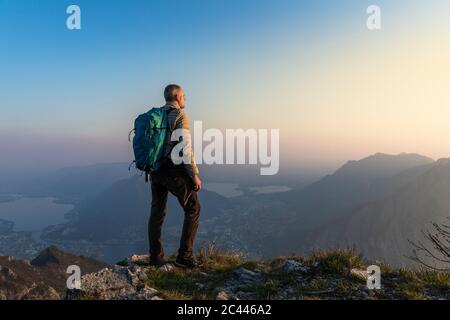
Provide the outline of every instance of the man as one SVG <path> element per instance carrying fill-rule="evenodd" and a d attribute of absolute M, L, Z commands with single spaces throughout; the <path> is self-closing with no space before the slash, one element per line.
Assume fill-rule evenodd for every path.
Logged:
<path fill-rule="evenodd" d="M 183 163 L 176 166 L 171 158 L 171 153 L 174 146 L 180 141 L 172 141 L 171 136 L 173 131 L 179 129 L 190 130 L 189 120 L 184 111 L 185 105 L 185 95 L 183 90 L 179 85 L 171 84 L 166 87 L 164 91 L 164 95 L 166 102 L 164 107 L 168 115 L 168 127 L 163 153 L 164 160 L 161 168 L 151 174 L 151 182 L 152 198 L 151 213 L 149 224 L 150 264 L 156 266 L 162 266 L 165 262 L 163 249 L 161 239 L 162 227 L 167 210 L 167 204 L 168 192 L 171 192 L 178 200 L 184 211 L 185 216 L 184 221 L 178 254 L 176 260 L 176 264 L 183 267 L 193 268 L 197 265 L 193 254 L 193 247 L 199 223 L 200 209 L 200 204 L 198 199 L 197 192 L 201 189 L 202 185 L 199 175 L 199 171 L 195 162 L 191 144 L 187 142 L 185 148 L 190 154 L 191 163 Z"/>

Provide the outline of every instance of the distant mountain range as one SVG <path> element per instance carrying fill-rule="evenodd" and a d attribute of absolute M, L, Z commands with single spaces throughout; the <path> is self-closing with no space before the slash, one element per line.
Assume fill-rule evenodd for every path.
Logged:
<path fill-rule="evenodd" d="M 86 198 L 93 197 L 110 187 L 114 183 L 120 180 L 132 177 L 140 172 L 128 163 L 102 163 L 86 166 L 77 166 L 54 169 L 25 169 L 18 171 L 0 171 L 0 194 L 19 194 L 34 197 L 54 197 L 66 202 L 75 203 Z M 283 168 L 277 176 L 259 176 L 260 167 L 256 165 L 199 165 L 202 179 L 206 182 L 238 184 L 243 187 L 249 187 L 271 185 L 305 186 L 310 182 L 315 180 L 318 175 L 314 173 L 300 172 L 292 174 L 289 168 Z"/>
<path fill-rule="evenodd" d="M 394 265 L 409 265 L 413 263 L 406 257 L 412 253 L 408 240 L 421 240 L 421 230 L 429 227 L 429 222 L 437 222 L 450 215 L 450 160 L 442 159 L 438 161 L 416 154 L 390 155 L 379 153 L 357 161 L 349 161 L 335 172 L 305 187 L 297 187 L 287 192 L 261 195 L 247 194 L 229 199 L 207 190 L 200 191 L 202 210 L 199 239 L 210 241 L 215 240 L 226 248 L 240 249 L 254 256 L 271 258 L 280 255 L 294 253 L 308 253 L 311 249 L 344 246 L 350 246 L 362 251 L 368 259 L 382 259 Z M 112 164 L 105 167 L 100 166 L 66 169 L 47 178 L 40 193 L 53 196 L 79 197 L 68 224 L 50 228 L 44 234 L 50 240 L 94 243 L 135 244 L 132 248 L 125 247 L 117 256 L 130 252 L 145 252 L 147 248 L 147 225 L 151 201 L 150 188 L 139 175 L 130 175 L 124 164 Z M 176 248 L 184 214 L 175 199 L 171 196 L 165 228 L 164 241 L 172 248 Z M 29 189 L 31 193 L 39 194 L 38 184 L 34 180 Z M 113 247 L 110 251 L 119 251 Z"/>
<path fill-rule="evenodd" d="M 345 214 L 348 208 L 382 198 L 408 182 L 421 172 L 426 165 L 432 164 L 434 160 L 419 155 L 411 154 L 390 155 L 378 153 L 358 161 L 350 161 L 340 168 L 333 174 L 325 177 L 317 182 L 310 185 L 303 189 L 296 189 L 276 196 L 278 201 L 285 201 L 293 214 L 293 225 L 301 225 L 304 229 L 319 226 L 340 214 Z"/>
<path fill-rule="evenodd" d="M 331 247 L 354 246 L 366 254 L 369 258 L 384 260 L 396 265 L 407 265 L 411 263 L 408 257 L 411 256 L 411 246 L 408 240 L 415 242 L 424 242 L 424 236 L 421 231 L 429 229 L 432 222 L 443 223 L 449 223 L 446 218 L 450 217 L 450 159 L 443 159 L 419 169 L 420 173 L 408 171 L 411 178 L 408 183 L 403 185 L 382 199 L 365 204 L 351 210 L 344 216 L 337 219 L 314 232 L 313 245 L 319 247 Z M 430 259 L 428 263 L 437 267 L 445 266 Z"/>
<path fill-rule="evenodd" d="M 311 249 L 345 246 L 355 247 L 371 259 L 382 259 L 394 265 L 412 265 L 407 256 L 412 253 L 408 240 L 419 240 L 423 229 L 432 221 L 438 221 L 449 214 L 450 204 L 450 167 L 447 160 L 438 161 L 416 154 L 390 155 L 379 153 L 357 161 L 349 161 L 334 173 L 304 188 L 295 188 L 291 191 L 276 194 L 250 195 L 229 199 L 205 190 L 200 193 L 202 208 L 201 232 L 202 238 L 210 241 L 214 240 L 234 249 L 240 248 L 254 256 L 273 257 L 278 255 L 294 253 L 308 253 Z M 77 219 L 67 227 L 48 234 L 52 239 L 86 240 L 96 242 L 108 241 L 113 239 L 128 242 L 140 243 L 139 248 L 146 250 L 146 230 L 151 200 L 149 187 L 139 175 L 116 182 L 95 196 L 82 201 L 77 207 Z M 173 197 L 169 202 L 169 210 L 165 228 L 179 230 L 184 216 L 179 205 Z M 176 245 L 178 238 L 175 234 L 165 236 L 166 241 Z"/>
<path fill-rule="evenodd" d="M 316 248 L 345 247 L 354 247 L 370 259 L 381 259 L 395 265 L 411 265 L 412 261 L 407 257 L 411 255 L 412 248 L 408 240 L 416 241 L 423 240 L 422 230 L 430 226 L 430 222 L 442 222 L 444 218 L 450 216 L 450 160 L 444 159 L 437 161 L 414 154 L 401 154 L 396 156 L 381 154 L 377 154 L 361 160 L 349 162 L 333 174 L 302 190 L 295 190 L 281 195 L 291 208 L 285 216 L 279 232 L 273 232 L 273 238 L 269 241 L 268 254 L 285 254 L 291 252 L 306 252 Z"/>
<path fill-rule="evenodd" d="M 54 197 L 72 203 L 84 198 L 95 196 L 102 191 L 111 186 L 111 184 L 119 180 L 134 175 L 128 169 L 128 165 L 124 163 L 111 163 L 109 164 L 98 164 L 86 166 L 77 166 L 51 170 L 32 170 L 28 169 L 13 175 L 8 175 L 2 178 L 0 182 L 0 193 L 18 193 L 26 196 L 39 197 Z"/>

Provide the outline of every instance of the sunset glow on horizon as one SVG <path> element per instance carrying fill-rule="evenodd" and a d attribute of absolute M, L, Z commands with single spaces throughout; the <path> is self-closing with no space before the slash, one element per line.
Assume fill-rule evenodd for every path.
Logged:
<path fill-rule="evenodd" d="M 0 165 L 7 168 L 61 166 L 131 160 L 131 148 L 126 138 L 135 117 L 151 107 L 163 105 L 162 90 L 167 83 L 178 83 L 184 87 L 187 97 L 187 112 L 191 121 L 201 120 L 206 128 L 253 128 L 280 129 L 281 163 L 290 167 L 332 169 L 350 159 L 359 159 L 378 152 L 397 154 L 404 152 L 421 154 L 436 159 L 450 156 L 450 3 L 446 1 L 327 1 L 190 1 L 189 5 L 180 1 L 169 4 L 163 1 L 119 1 L 113 5 L 105 5 L 100 1 L 76 1 L 82 10 L 83 28 L 69 32 L 65 27 L 67 1 L 21 1 L 2 0 L 0 4 L 0 103 L 2 115 L 0 119 L 0 144 L 3 150 Z M 366 7 L 375 3 L 381 7 L 382 30 L 371 31 L 366 28 Z M 59 149 L 66 151 L 55 158 L 51 153 Z"/>

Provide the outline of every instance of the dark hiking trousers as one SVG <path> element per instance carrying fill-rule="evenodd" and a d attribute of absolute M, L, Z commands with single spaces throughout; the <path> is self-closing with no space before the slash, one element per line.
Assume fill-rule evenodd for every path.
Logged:
<path fill-rule="evenodd" d="M 157 259 L 165 257 L 161 240 L 163 223 L 167 212 L 167 206 L 168 192 L 171 192 L 178 200 L 184 211 L 184 221 L 178 254 L 182 258 L 190 258 L 193 254 L 193 247 L 199 223 L 200 209 L 200 205 L 197 194 L 194 190 L 194 185 L 192 180 L 185 171 L 177 168 L 165 168 L 152 173 L 151 178 L 152 202 L 148 230 L 151 259 Z"/>

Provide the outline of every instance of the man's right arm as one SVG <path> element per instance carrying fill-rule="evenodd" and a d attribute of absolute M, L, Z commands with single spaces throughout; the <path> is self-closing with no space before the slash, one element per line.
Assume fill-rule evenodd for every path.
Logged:
<path fill-rule="evenodd" d="M 186 147 L 189 151 L 191 156 L 190 163 L 185 163 L 184 162 L 183 167 L 187 174 L 194 180 L 196 180 L 195 177 L 199 175 L 199 171 L 195 161 L 195 156 L 192 147 L 191 139 L 190 138 L 186 146 Z M 190 133 L 191 129 L 189 119 L 186 114 L 183 110 L 180 110 L 175 122 L 175 128 L 173 129 L 181 129 L 185 130 Z"/>

